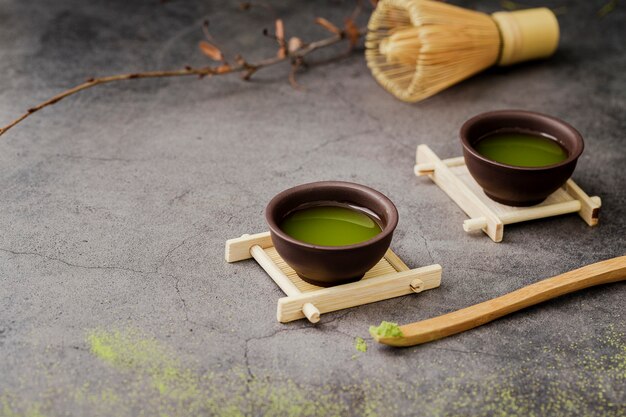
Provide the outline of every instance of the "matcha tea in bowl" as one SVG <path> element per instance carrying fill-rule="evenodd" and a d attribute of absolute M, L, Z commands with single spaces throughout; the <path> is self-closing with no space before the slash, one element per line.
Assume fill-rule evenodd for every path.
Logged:
<path fill-rule="evenodd" d="M 577 130 L 562 120 L 543 114 L 519 110 L 504 110 L 483 113 L 471 118 L 462 126 L 460 134 L 466 166 L 472 176 L 483 189 L 486 195 L 494 201 L 511 206 L 532 206 L 540 203 L 560 187 L 569 179 L 584 148 L 583 138 Z"/>
<path fill-rule="evenodd" d="M 389 246 L 398 221 L 398 213 L 396 207 L 386 196 L 371 188 L 358 184 L 339 181 L 322 181 L 297 186 L 281 192 L 272 199 L 266 209 L 266 220 L 269 226 L 273 244 L 277 252 L 290 267 L 305 281 L 314 285 L 325 287 L 343 284 L 360 280 L 364 274 L 383 258 Z"/>

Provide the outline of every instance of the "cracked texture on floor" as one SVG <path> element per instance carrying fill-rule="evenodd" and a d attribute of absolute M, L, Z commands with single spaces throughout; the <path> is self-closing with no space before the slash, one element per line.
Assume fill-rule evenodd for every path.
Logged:
<path fill-rule="evenodd" d="M 260 72 L 256 81 L 247 84 L 236 78 L 145 80 L 103 86 L 71 97 L 29 118 L 0 139 L 0 416 L 187 415 L 191 414 L 240 415 L 486 415 L 625 415 L 625 285 L 620 283 L 573 294 L 460 335 L 416 348 L 395 350 L 375 345 L 366 329 L 384 320 L 403 324 L 452 311 L 507 292 L 549 276 L 626 252 L 626 153 L 622 145 L 626 122 L 626 47 L 621 36 L 625 10 L 621 5 L 602 19 L 595 14 L 604 3 L 567 1 L 544 5 L 567 8 L 559 17 L 563 35 L 559 51 L 551 60 L 489 71 L 415 106 L 398 102 L 376 85 L 359 55 L 325 66 L 317 66 L 298 77 L 306 91 L 294 91 L 286 81 L 286 68 Z M 355 181 L 379 189 L 395 202 L 401 215 L 392 248 L 410 267 L 439 263 L 444 267 L 442 286 L 433 291 L 324 315 L 316 327 L 302 320 L 283 325 L 275 321 L 277 299 L 283 295 L 253 260 L 230 264 L 223 261 L 224 241 L 230 238 L 266 230 L 262 210 L 274 194 L 292 185 L 326 179 Z M 213 33 L 226 47 L 258 57 L 274 53 L 275 45 L 257 35 L 272 21 L 262 10 L 240 13 L 235 3 L 127 1 L 104 2 L 7 0 L 0 9 L 0 118 L 5 122 L 33 104 L 86 77 L 126 71 L 205 64 L 197 49 L 202 21 L 209 17 Z M 443 158 L 461 155 L 456 132 L 465 119 L 479 112 L 504 108 L 523 108 L 552 114 L 573 124 L 586 138 L 586 148 L 573 177 L 584 189 L 603 198 L 600 226 L 590 229 L 576 214 L 506 227 L 504 242 L 496 245 L 482 234 L 466 234 L 460 226 L 466 215 L 430 180 L 412 175 L 415 146 L 424 142 Z M 274 3 L 289 32 L 307 40 L 326 35 L 310 21 L 319 14 L 339 23 L 351 9 L 351 2 L 300 2 Z M 492 12 L 498 4 L 481 1 L 461 4 Z M 355 356 L 354 341 L 358 335 L 366 339 L 368 350 Z"/>

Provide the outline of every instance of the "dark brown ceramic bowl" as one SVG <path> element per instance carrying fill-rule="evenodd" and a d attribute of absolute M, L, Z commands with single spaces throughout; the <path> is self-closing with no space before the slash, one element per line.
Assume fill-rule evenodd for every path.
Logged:
<path fill-rule="evenodd" d="M 513 206 L 531 206 L 539 203 L 564 184 L 574 171 L 577 161 L 583 150 L 584 144 L 582 137 L 578 131 L 563 121 L 540 113 L 518 110 L 504 110 L 482 113 L 466 121 L 461 129 L 460 134 L 466 166 L 473 177 L 483 189 L 486 195 L 497 202 Z M 508 165 L 491 160 L 478 153 L 473 145 L 485 136 L 500 130 L 515 130 L 547 134 L 555 139 L 564 147 L 568 154 L 568 158 L 560 163 L 538 167 L 524 167 Z"/>
<path fill-rule="evenodd" d="M 386 196 L 368 187 L 350 182 L 324 181 L 300 185 L 280 193 L 271 200 L 266 209 L 266 220 L 269 226 L 274 246 L 279 254 L 298 274 L 302 279 L 314 285 L 326 287 L 357 281 L 383 257 L 389 246 L 398 221 L 398 213 L 396 207 Z M 311 203 L 318 201 L 334 201 L 347 203 L 369 209 L 382 220 L 382 232 L 371 239 L 358 244 L 343 246 L 322 246 L 310 244 L 294 239 L 282 231 L 279 226 L 284 217 L 292 210 L 306 203 Z"/>

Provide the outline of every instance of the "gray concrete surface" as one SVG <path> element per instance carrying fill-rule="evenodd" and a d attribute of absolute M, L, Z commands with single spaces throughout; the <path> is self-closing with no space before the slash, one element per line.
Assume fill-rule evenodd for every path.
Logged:
<path fill-rule="evenodd" d="M 315 415 L 394 416 L 495 415 L 518 416 L 626 416 L 626 301 L 624 284 L 608 285 L 558 299 L 460 335 L 418 347 L 396 350 L 374 345 L 367 333 L 368 326 L 386 320 L 406 323 L 445 313 L 507 292 L 543 278 L 625 253 L 626 185 L 624 139 L 626 127 L 626 45 L 622 37 L 626 15 L 622 4 L 602 19 L 596 15 L 604 1 L 547 1 L 561 11 L 562 43 L 553 60 L 488 71 L 418 105 L 403 104 L 384 92 L 372 79 L 361 54 L 307 71 L 298 78 L 307 91 L 294 91 L 286 80 L 286 68 L 263 71 L 249 84 L 236 78 L 141 80 L 103 86 L 78 94 L 28 119 L 0 139 L 0 416 Z M 282 293 L 252 260 L 229 265 L 222 260 L 225 239 L 264 230 L 263 207 L 275 193 L 293 185 L 323 179 L 352 180 L 383 191 L 398 205 L 401 220 L 392 247 L 412 267 L 438 262 L 445 268 L 441 289 L 329 314 L 316 327 L 303 321 L 282 325 L 275 321 L 276 300 Z M 238 11 L 235 3 L 212 1 L 5 1 L 0 2 L 0 120 L 7 122 L 34 103 L 90 76 L 206 63 L 196 48 L 203 19 L 210 18 L 213 32 L 226 49 L 257 58 L 273 52 L 274 45 L 259 34 L 273 20 L 264 10 Z M 585 190 L 604 199 L 600 226 L 591 229 L 575 214 L 505 228 L 505 242 L 496 245 L 483 235 L 467 235 L 460 226 L 466 215 L 430 181 L 412 176 L 415 145 L 425 142 L 444 158 L 461 155 L 456 133 L 464 120 L 481 111 L 519 107 L 552 114 L 571 122 L 586 137 L 586 148 L 573 177 Z M 302 2 L 274 4 L 289 32 L 310 40 L 326 34 L 310 22 L 318 14 L 339 23 L 352 8 L 351 2 Z M 485 11 L 499 9 L 498 1 L 470 1 L 462 4 Z M 366 354 L 355 351 L 355 337 L 363 336 L 370 346 Z"/>

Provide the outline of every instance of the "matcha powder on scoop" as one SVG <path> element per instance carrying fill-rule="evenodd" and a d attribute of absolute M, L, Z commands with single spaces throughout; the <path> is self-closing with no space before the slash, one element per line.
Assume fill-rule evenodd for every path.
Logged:
<path fill-rule="evenodd" d="M 372 337 L 377 338 L 386 338 L 391 337 L 389 338 L 403 337 L 403 333 L 397 323 L 388 322 L 383 320 L 379 326 L 370 326 L 369 331 Z"/>

